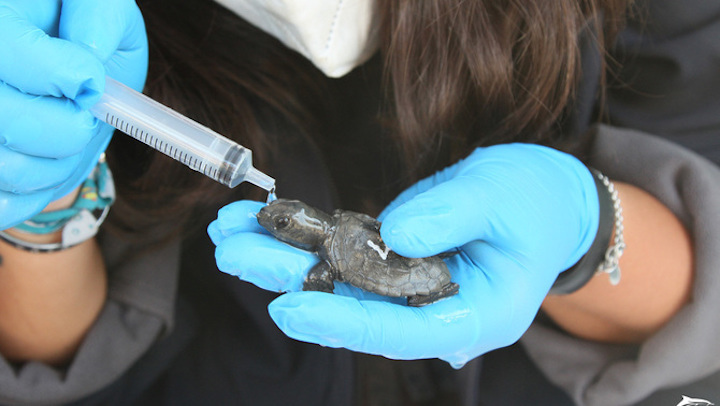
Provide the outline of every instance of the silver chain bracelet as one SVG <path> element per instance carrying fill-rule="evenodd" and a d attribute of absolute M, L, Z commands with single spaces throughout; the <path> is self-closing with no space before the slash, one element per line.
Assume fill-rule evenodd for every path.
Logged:
<path fill-rule="evenodd" d="M 605 254 L 604 260 L 597 268 L 597 273 L 605 273 L 609 275 L 610 283 L 615 286 L 620 282 L 621 276 L 619 261 L 626 247 L 623 233 L 624 229 L 623 222 L 624 221 L 621 204 L 618 193 L 613 184 L 608 177 L 600 173 L 596 173 L 598 177 L 606 187 L 610 193 L 614 211 L 615 227 L 615 234 L 613 243 L 608 249 Z"/>

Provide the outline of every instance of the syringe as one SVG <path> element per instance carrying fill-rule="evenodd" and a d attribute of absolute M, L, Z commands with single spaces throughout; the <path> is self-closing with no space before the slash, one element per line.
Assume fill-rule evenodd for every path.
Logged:
<path fill-rule="evenodd" d="M 274 188 L 275 180 L 252 166 L 252 154 L 250 150 L 130 88 L 112 79 L 107 76 L 105 90 L 99 102 L 89 110 L 94 116 L 121 131 L 199 172 L 215 180 L 232 188 L 245 180 L 270 192 Z"/>

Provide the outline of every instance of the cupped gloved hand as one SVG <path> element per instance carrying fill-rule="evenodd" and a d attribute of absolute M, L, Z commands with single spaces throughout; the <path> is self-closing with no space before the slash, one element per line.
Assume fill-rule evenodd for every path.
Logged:
<path fill-rule="evenodd" d="M 113 128 L 93 118 L 88 110 L 103 94 L 106 74 L 138 90 L 142 88 L 147 70 L 147 40 L 141 14 L 134 0 L 37 0 L 0 0 L 0 98 L 0 230 L 10 227 L 31 217 L 51 202 L 74 190 L 88 175 L 109 142 Z"/>
<path fill-rule="evenodd" d="M 334 294 L 300 291 L 305 273 L 318 261 L 314 255 L 288 246 L 263 233 L 253 217 L 262 204 L 244 201 L 225 206 L 208 230 L 217 247 L 216 256 L 219 268 L 268 290 L 292 292 L 275 299 L 269 307 L 270 315 L 283 332 L 298 340 L 401 359 L 441 358 L 458 368 L 474 357 L 515 342 L 529 326 L 557 275 L 577 262 L 592 245 L 598 227 L 599 207 L 596 187 L 592 175 L 584 165 L 571 156 L 549 148 L 524 144 L 509 144 L 477 149 L 467 158 L 406 190 L 383 212 L 381 234 L 386 245 L 399 254 L 411 257 L 428 256 L 458 248 L 459 253 L 446 259 L 453 281 L 461 286 L 458 294 L 423 307 L 413 308 L 340 284 Z"/>

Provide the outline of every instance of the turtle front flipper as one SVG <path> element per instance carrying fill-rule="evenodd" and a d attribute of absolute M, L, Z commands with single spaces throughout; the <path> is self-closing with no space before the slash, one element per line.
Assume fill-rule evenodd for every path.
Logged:
<path fill-rule="evenodd" d="M 408 306 L 418 307 L 433 303 L 434 302 L 446 297 L 452 296 L 458 293 L 459 289 L 459 285 L 455 283 L 451 282 L 446 285 L 438 292 L 434 292 L 428 295 L 419 295 L 409 296 L 407 300 Z"/>
<path fill-rule="evenodd" d="M 307 275 L 303 285 L 303 291 L 318 291 L 330 293 L 333 293 L 334 287 L 334 276 L 330 264 L 325 261 L 321 261 L 310 270 Z"/>

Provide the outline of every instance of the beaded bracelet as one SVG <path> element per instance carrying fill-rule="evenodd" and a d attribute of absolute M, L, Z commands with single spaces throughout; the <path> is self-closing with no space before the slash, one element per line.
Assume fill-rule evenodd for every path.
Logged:
<path fill-rule="evenodd" d="M 599 226 L 594 240 L 588 251 L 575 265 L 559 274 L 549 293 L 554 294 L 569 294 L 581 288 L 595 275 L 599 273 L 609 273 L 611 284 L 616 285 L 620 282 L 620 273 L 619 260 L 623 253 L 625 246 L 623 231 L 623 220 L 621 203 L 613 184 L 606 176 L 594 169 L 590 169 L 596 184 L 599 201 Z M 615 237 L 612 246 L 609 246 L 612 233 L 615 229 Z"/>
<path fill-rule="evenodd" d="M 613 184 L 606 176 L 599 173 L 597 174 L 611 195 L 611 199 L 613 204 L 615 233 L 613 245 L 609 247 L 605 254 L 604 260 L 597 269 L 597 274 L 604 273 L 609 275 L 610 284 L 615 285 L 619 284 L 621 276 L 619 264 L 620 257 L 622 256 L 626 247 L 624 236 L 623 214 L 621 204 L 618 193 Z"/>
<path fill-rule="evenodd" d="M 74 246 L 95 236 L 100 226 L 105 219 L 115 198 L 115 190 L 112 176 L 103 154 L 98 163 L 81 187 L 78 197 L 70 208 L 55 211 L 43 212 L 14 227 L 20 231 L 32 234 L 48 234 L 62 229 L 62 235 L 61 242 L 56 243 L 44 244 L 29 242 L 0 230 L 0 239 L 16 248 L 35 253 L 46 253 L 60 251 Z"/>

